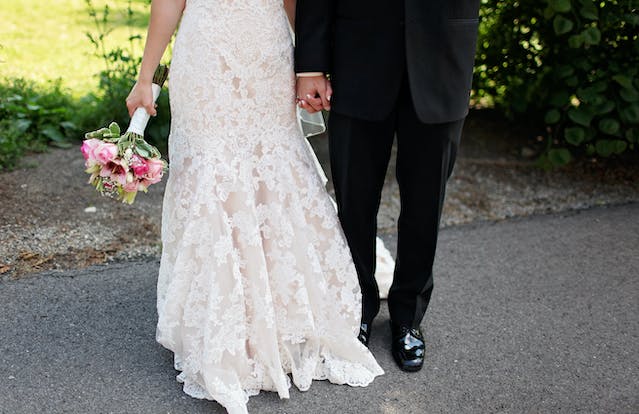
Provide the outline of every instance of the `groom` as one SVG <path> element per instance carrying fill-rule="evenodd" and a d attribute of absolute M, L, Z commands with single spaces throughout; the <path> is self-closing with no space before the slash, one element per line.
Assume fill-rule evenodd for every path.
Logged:
<path fill-rule="evenodd" d="M 363 303 L 360 339 L 367 346 L 371 331 L 371 325 L 380 308 L 378 288 L 374 277 L 376 222 L 381 193 L 394 139 L 398 137 L 396 176 L 400 189 L 401 212 L 398 223 L 398 239 L 396 267 L 388 299 L 392 334 L 392 353 L 399 367 L 407 371 L 418 371 L 423 365 L 424 341 L 420 325 L 429 303 L 433 287 L 432 271 L 441 213 L 447 180 L 453 169 L 464 119 L 467 113 L 477 35 L 479 0 L 297 0 L 295 66 L 298 78 L 297 91 L 299 105 L 310 112 L 331 109 L 329 124 L 330 159 L 340 219 L 353 256 L 363 295 Z"/>

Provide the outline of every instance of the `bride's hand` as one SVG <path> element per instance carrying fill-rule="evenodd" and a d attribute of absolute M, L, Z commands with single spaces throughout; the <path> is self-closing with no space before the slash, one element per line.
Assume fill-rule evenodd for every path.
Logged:
<path fill-rule="evenodd" d="M 154 116 L 157 114 L 153 97 L 151 83 L 141 83 L 137 82 L 133 87 L 130 93 L 126 99 L 126 104 L 130 116 L 132 116 L 136 109 L 140 107 L 143 107 L 149 115 Z"/>

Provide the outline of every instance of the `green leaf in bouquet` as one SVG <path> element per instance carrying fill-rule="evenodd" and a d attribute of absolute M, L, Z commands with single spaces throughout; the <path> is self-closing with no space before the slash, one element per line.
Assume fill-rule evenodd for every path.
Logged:
<path fill-rule="evenodd" d="M 150 146 L 151 151 L 151 158 L 161 158 L 161 154 L 159 150 L 155 147 L 154 146 Z"/>
<path fill-rule="evenodd" d="M 112 135 L 112 137 L 119 137 L 121 132 L 120 128 L 118 124 L 114 122 L 112 122 L 109 126 L 109 128 L 108 128 Z"/>
<path fill-rule="evenodd" d="M 106 133 L 110 133 L 110 131 L 106 128 L 102 128 L 98 130 L 85 133 L 85 138 L 89 139 L 92 138 L 100 139 L 104 137 Z"/>
<path fill-rule="evenodd" d="M 149 145 L 143 138 L 136 138 L 134 144 L 137 148 L 138 147 L 147 149 Z"/>
<path fill-rule="evenodd" d="M 137 193 L 138 192 L 125 192 L 119 189 L 118 193 L 120 198 L 122 202 L 130 205 L 134 203 Z"/>
<path fill-rule="evenodd" d="M 124 154 L 126 150 L 129 146 L 127 142 L 126 141 L 118 140 L 117 145 L 119 154 Z"/>
<path fill-rule="evenodd" d="M 136 145 L 134 148 L 134 152 L 138 155 L 145 158 L 149 158 L 151 155 L 150 151 L 148 149 L 141 145 Z"/>
<path fill-rule="evenodd" d="M 147 142 L 143 139 L 137 139 L 135 144 L 136 148 L 140 149 L 146 153 L 148 155 L 139 154 L 139 155 L 150 158 L 159 158 L 161 155 L 159 151 L 152 145 Z"/>
<path fill-rule="evenodd" d="M 110 134 L 110 130 L 107 128 L 101 128 L 98 132 L 101 137 L 108 137 Z"/>

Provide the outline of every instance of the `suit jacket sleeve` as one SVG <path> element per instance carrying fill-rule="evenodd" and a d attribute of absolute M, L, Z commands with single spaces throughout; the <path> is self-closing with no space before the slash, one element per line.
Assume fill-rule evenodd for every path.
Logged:
<path fill-rule="evenodd" d="M 295 69 L 296 73 L 307 72 L 320 72 L 329 73 L 331 69 L 331 52 L 332 32 L 333 22 L 335 18 L 335 7 L 337 0 L 297 0 L 295 24 L 296 41 L 295 52 Z"/>

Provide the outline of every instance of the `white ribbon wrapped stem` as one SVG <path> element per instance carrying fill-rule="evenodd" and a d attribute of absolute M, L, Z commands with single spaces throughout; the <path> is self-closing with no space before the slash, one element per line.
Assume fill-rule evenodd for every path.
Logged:
<path fill-rule="evenodd" d="M 128 128 L 126 132 L 130 132 L 142 136 L 144 135 L 144 131 L 150 118 L 150 116 L 143 107 L 138 107 L 135 111 L 132 117 Z M 155 102 L 159 96 L 161 89 L 162 88 L 158 85 L 154 83 L 152 85 L 153 98 L 153 102 Z"/>

